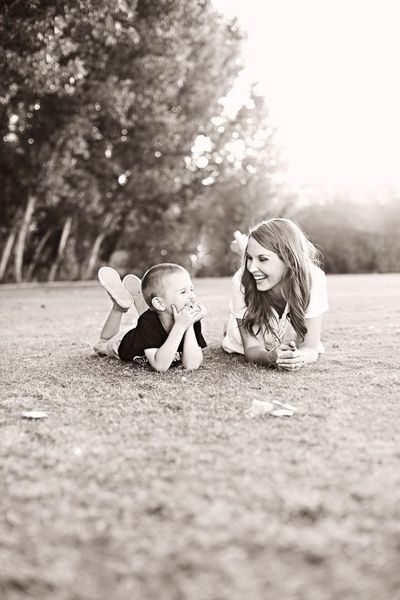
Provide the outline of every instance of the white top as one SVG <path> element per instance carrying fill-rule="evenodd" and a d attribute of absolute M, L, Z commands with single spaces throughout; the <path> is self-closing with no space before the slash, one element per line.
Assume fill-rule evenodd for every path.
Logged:
<path fill-rule="evenodd" d="M 229 353 L 244 353 L 243 345 L 236 319 L 242 319 L 247 309 L 244 297 L 244 291 L 241 281 L 243 270 L 243 266 L 234 275 L 232 281 L 232 297 L 229 305 L 230 313 L 227 326 L 227 330 L 222 343 L 222 348 Z M 311 280 L 310 299 L 308 307 L 305 314 L 305 319 L 310 319 L 321 315 L 329 309 L 328 302 L 326 280 L 325 274 L 317 265 L 312 265 L 311 270 Z M 276 347 L 281 343 L 288 343 L 295 340 L 298 345 L 300 341 L 287 316 L 289 308 L 287 304 L 281 319 L 273 307 L 272 309 L 273 317 L 275 321 L 273 328 L 276 333 L 276 336 L 264 329 L 263 335 L 266 350 L 271 350 Z M 323 353 L 324 349 L 320 341 L 319 353 Z M 255 327 L 255 334 L 257 331 L 257 327 Z"/>

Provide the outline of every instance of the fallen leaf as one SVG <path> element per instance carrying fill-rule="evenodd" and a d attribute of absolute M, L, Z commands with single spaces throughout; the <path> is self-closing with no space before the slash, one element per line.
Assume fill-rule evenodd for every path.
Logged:
<path fill-rule="evenodd" d="M 283 409 L 285 409 L 293 412 L 297 412 L 298 408 L 294 406 L 289 403 L 285 402 L 285 403 L 275 400 L 272 401 L 276 408 Z"/>
<path fill-rule="evenodd" d="M 253 418 L 258 416 L 267 415 L 267 414 L 278 417 L 285 416 L 293 416 L 297 409 L 293 406 L 289 404 L 285 404 L 275 400 L 269 401 L 253 400 L 249 409 L 249 416 Z"/>
<path fill-rule="evenodd" d="M 26 411 L 22 413 L 22 418 L 35 420 L 36 419 L 42 419 L 47 417 L 48 413 L 44 411 L 37 411 L 33 410 L 31 411 Z"/>
<path fill-rule="evenodd" d="M 253 400 L 252 402 L 249 410 L 250 416 L 254 417 L 266 414 L 269 414 L 273 409 L 274 411 L 274 406 L 272 402 L 256 400 Z"/>
<path fill-rule="evenodd" d="M 270 413 L 271 415 L 276 417 L 280 417 L 284 416 L 289 417 L 294 415 L 294 411 L 287 409 L 275 409 L 271 412 Z"/>

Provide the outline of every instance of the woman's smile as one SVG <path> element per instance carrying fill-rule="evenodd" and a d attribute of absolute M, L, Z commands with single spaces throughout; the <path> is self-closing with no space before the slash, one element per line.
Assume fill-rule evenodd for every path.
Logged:
<path fill-rule="evenodd" d="M 260 282 L 268 278 L 268 275 L 262 275 L 256 274 L 258 275 L 253 274 L 253 276 L 256 282 Z"/>

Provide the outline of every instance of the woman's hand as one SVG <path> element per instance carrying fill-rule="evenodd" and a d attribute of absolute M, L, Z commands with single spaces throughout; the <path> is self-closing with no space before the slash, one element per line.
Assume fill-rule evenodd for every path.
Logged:
<path fill-rule="evenodd" d="M 301 353 L 293 342 L 290 342 L 290 345 L 285 344 L 281 344 L 276 350 L 276 355 L 277 357 L 275 362 L 276 366 L 285 370 L 297 370 L 304 366 L 305 362 L 303 357 Z"/>

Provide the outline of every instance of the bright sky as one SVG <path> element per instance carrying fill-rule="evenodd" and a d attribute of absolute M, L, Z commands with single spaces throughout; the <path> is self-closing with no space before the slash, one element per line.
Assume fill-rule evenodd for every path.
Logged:
<path fill-rule="evenodd" d="M 268 101 L 272 118 L 279 131 L 279 140 L 289 164 L 289 179 L 296 184 L 304 183 L 336 185 L 351 189 L 369 189 L 383 185 L 400 186 L 400 33 L 400 0 L 213 0 L 217 7 L 230 16 L 236 15 L 248 33 L 245 55 L 247 70 L 251 78 L 259 81 Z"/>

